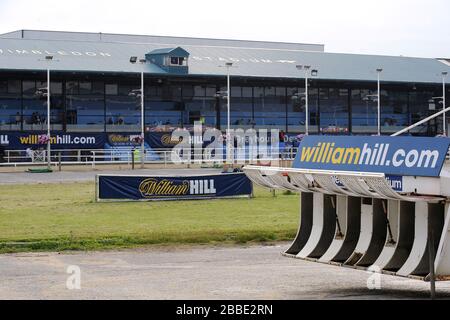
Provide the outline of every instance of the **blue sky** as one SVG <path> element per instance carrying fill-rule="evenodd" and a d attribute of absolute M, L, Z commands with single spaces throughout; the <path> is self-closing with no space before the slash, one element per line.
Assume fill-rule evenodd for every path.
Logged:
<path fill-rule="evenodd" d="M 237 0 L 217 1 L 195 0 L 147 1 L 75 0 L 71 1 L 41 0 L 0 0 L 0 33 L 20 29 L 32 29 L 164 35 L 238 39 L 317 43 L 325 43 L 327 52 L 337 52 L 428 57 L 450 57 L 450 0 L 379 0 L 375 1 L 359 0 L 321 0 L 307 1 L 301 0 L 251 1 Z"/>

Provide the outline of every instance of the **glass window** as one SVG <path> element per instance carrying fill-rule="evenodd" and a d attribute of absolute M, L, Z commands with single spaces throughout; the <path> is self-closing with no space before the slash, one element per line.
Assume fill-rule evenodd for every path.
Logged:
<path fill-rule="evenodd" d="M 416 90 L 409 93 L 409 100 L 410 116 L 409 123 L 415 123 L 437 111 L 432 109 L 437 109 L 435 102 L 431 98 L 442 95 L 442 92 L 440 93 L 432 91 L 422 91 Z M 439 132 L 437 127 L 442 123 L 442 118 L 437 118 L 425 124 L 414 129 L 412 132 L 416 134 L 436 135 Z"/>
<path fill-rule="evenodd" d="M 207 126 L 212 127 L 216 127 L 216 99 L 213 97 L 205 97 L 203 98 L 197 97 L 189 101 L 185 101 L 185 109 L 183 115 L 183 121 L 185 126 L 189 126 L 194 125 L 195 122 L 200 122 Z"/>
<path fill-rule="evenodd" d="M 320 131 L 325 134 L 346 133 L 349 131 L 349 122 L 348 89 L 324 88 L 319 89 L 320 109 Z"/>
<path fill-rule="evenodd" d="M 184 64 L 185 58 L 183 57 L 170 57 L 170 64 L 176 66 L 183 66 Z"/>
<path fill-rule="evenodd" d="M 116 84 L 107 84 L 106 83 L 105 88 L 106 95 L 118 95 L 118 85 Z"/>
<path fill-rule="evenodd" d="M 169 92 L 170 96 L 174 98 L 181 98 L 182 96 L 182 90 L 181 86 L 175 85 L 171 86 L 170 85 Z"/>
<path fill-rule="evenodd" d="M 399 91 L 387 90 L 389 91 L 383 91 L 381 95 L 381 126 L 382 132 L 389 133 L 394 133 L 409 125 L 408 106 L 408 93 Z"/>
<path fill-rule="evenodd" d="M 252 98 L 253 96 L 253 88 L 251 87 L 242 87 L 242 97 L 248 98 Z"/>
<path fill-rule="evenodd" d="M 67 81 L 66 84 L 66 94 L 70 95 L 73 94 L 78 94 L 79 92 L 79 85 L 77 81 Z"/>
<path fill-rule="evenodd" d="M 0 80 L 0 93 L 7 93 L 8 89 L 8 84 L 6 80 Z"/>
<path fill-rule="evenodd" d="M 7 131 L 11 131 L 20 130 L 22 122 L 21 105 L 22 104 L 20 95 L 13 95 L 2 93 L 0 96 L 0 130 Z"/>
<path fill-rule="evenodd" d="M 24 130 L 41 130 L 45 128 L 46 121 L 47 115 L 47 104 L 46 97 L 42 96 L 32 96 L 28 97 L 24 97 L 23 102 L 23 112 Z"/>
<path fill-rule="evenodd" d="M 145 99 L 148 100 L 158 100 L 162 99 L 163 93 L 162 87 L 160 86 L 156 86 L 152 85 L 152 86 L 149 85 L 145 87 Z"/>
<path fill-rule="evenodd" d="M 242 87 L 231 87 L 230 91 L 231 95 L 230 106 L 230 121 L 232 128 L 250 128 L 254 126 L 253 113 L 253 97 L 242 97 Z M 227 112 L 228 110 L 228 102 L 226 96 L 219 98 L 220 116 L 220 126 L 222 130 L 227 130 L 228 116 Z M 227 87 L 225 86 L 220 88 L 220 92 L 227 92 Z"/>
<path fill-rule="evenodd" d="M 99 81 L 95 81 L 93 82 L 92 83 L 92 94 L 97 95 L 103 95 L 105 92 L 105 87 L 104 82 Z"/>
<path fill-rule="evenodd" d="M 197 97 L 205 97 L 206 93 L 206 87 L 202 86 L 194 86 L 194 96 Z"/>
<path fill-rule="evenodd" d="M 135 97 L 125 96 L 109 96 L 106 100 L 106 119 L 107 131 L 138 131 L 140 127 L 141 115 L 141 105 L 140 100 Z"/>
<path fill-rule="evenodd" d="M 288 132 L 293 133 L 304 133 L 306 129 L 306 109 L 305 88 L 287 88 L 287 97 L 288 119 Z M 317 133 L 319 129 L 318 98 L 318 90 L 314 88 L 309 88 L 309 99 L 308 103 L 309 111 L 309 128 L 310 132 Z"/>
<path fill-rule="evenodd" d="M 26 95 L 30 96 L 35 94 L 36 92 L 36 81 L 23 81 L 23 91 L 22 91 L 24 95 Z"/>
<path fill-rule="evenodd" d="M 217 91 L 215 86 L 208 86 L 205 88 L 206 92 L 206 94 L 205 92 L 206 97 L 214 97 Z"/>
<path fill-rule="evenodd" d="M 191 85 L 183 85 L 182 90 L 182 94 L 184 99 L 191 100 L 193 97 L 195 93 L 194 87 Z M 204 97 L 204 92 L 203 95 Z"/>
<path fill-rule="evenodd" d="M 242 88 L 240 87 L 231 87 L 231 97 L 242 97 Z"/>
<path fill-rule="evenodd" d="M 286 88 L 282 87 L 277 87 L 276 90 L 276 96 L 283 97 L 287 96 L 286 95 Z"/>
<path fill-rule="evenodd" d="M 377 103 L 375 95 L 377 95 L 377 91 L 372 91 L 368 89 L 352 89 L 351 92 L 352 114 L 352 132 L 357 133 L 377 133 Z"/>
<path fill-rule="evenodd" d="M 66 113 L 67 127 L 68 131 L 82 130 L 84 129 L 94 131 L 104 131 L 105 115 L 105 106 L 104 97 L 100 95 L 68 95 L 66 99 Z"/>
<path fill-rule="evenodd" d="M 63 92 L 62 87 L 62 82 L 51 82 L 50 87 L 51 95 L 61 95 Z"/>
<path fill-rule="evenodd" d="M 128 96 L 132 90 L 138 90 L 141 88 L 140 84 L 126 83 L 121 83 L 123 84 L 119 84 L 118 93 L 119 95 L 124 96 Z"/>
<path fill-rule="evenodd" d="M 92 92 L 92 84 L 91 82 L 83 81 L 84 82 L 79 82 L 79 94 L 91 94 Z"/>
<path fill-rule="evenodd" d="M 276 96 L 276 87 L 254 87 L 254 123 L 257 128 L 278 129 L 286 131 L 286 96 Z"/>
<path fill-rule="evenodd" d="M 21 81 L 19 80 L 8 80 L 8 93 L 14 94 L 22 92 L 21 91 Z"/>
<path fill-rule="evenodd" d="M 145 119 L 146 125 L 150 127 L 151 130 L 156 131 L 170 131 L 176 128 L 182 127 L 183 123 L 183 111 L 185 107 L 181 102 L 169 101 L 146 101 L 145 106 Z"/>

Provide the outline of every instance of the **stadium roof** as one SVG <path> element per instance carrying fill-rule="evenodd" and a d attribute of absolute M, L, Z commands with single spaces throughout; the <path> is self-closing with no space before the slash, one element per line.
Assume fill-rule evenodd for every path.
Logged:
<path fill-rule="evenodd" d="M 43 70 L 49 67 L 54 71 L 132 73 L 141 71 L 154 74 L 169 74 L 165 70 L 149 62 L 142 64 L 130 64 L 130 56 L 144 57 L 148 53 L 160 49 L 180 47 L 190 53 L 189 75 L 224 76 L 227 70 L 222 67 L 226 62 L 233 62 L 235 67 L 231 71 L 233 76 L 273 78 L 302 78 L 304 74 L 296 69 L 296 65 L 310 65 L 319 71 L 317 79 L 335 80 L 374 81 L 377 68 L 383 68 L 382 80 L 390 82 L 438 83 L 442 81 L 441 73 L 445 71 L 450 72 L 450 65 L 443 60 L 423 58 L 347 54 L 333 53 L 324 53 L 324 45 L 230 40 L 125 35 L 23 30 L 0 35 L 0 70 Z M 53 61 L 46 61 L 46 55 L 54 55 Z"/>

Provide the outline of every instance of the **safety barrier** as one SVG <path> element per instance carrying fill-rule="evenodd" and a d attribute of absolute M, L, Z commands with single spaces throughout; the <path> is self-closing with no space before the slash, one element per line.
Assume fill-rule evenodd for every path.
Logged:
<path fill-rule="evenodd" d="M 300 192 L 300 226 L 296 237 L 285 256 L 350 268 L 374 271 L 387 274 L 430 281 L 450 279 L 450 163 L 446 158 L 450 139 L 444 138 L 395 138 L 363 137 L 357 139 L 348 137 L 307 137 L 301 146 L 293 168 L 246 166 L 243 170 L 254 183 L 265 188 Z M 345 163 L 337 152 L 327 157 L 327 150 L 331 145 L 344 155 L 348 147 L 355 158 Z M 362 158 L 367 149 L 372 152 L 368 157 Z M 392 163 L 385 161 L 383 166 L 382 158 L 393 159 Z M 383 142 L 389 151 L 382 152 Z M 361 142 L 361 150 L 354 146 Z M 311 146 L 318 149 L 307 149 Z M 340 167 L 346 170 L 335 170 Z"/>
<path fill-rule="evenodd" d="M 94 166 L 104 164 L 132 164 L 133 158 L 131 147 L 129 150 L 106 149 L 59 149 L 51 150 L 51 162 L 55 165 L 59 163 L 71 165 L 90 165 Z M 2 163 L 0 159 L 0 166 L 19 166 L 38 165 L 47 162 L 47 151 L 43 149 L 41 150 L 33 150 L 32 152 L 25 150 L 6 150 Z M 145 164 L 163 164 L 165 165 L 172 164 L 179 154 L 179 152 L 171 149 L 151 149 L 151 151 L 146 151 Z M 213 163 L 222 164 L 227 161 L 225 154 L 222 160 L 214 160 L 213 155 L 209 154 L 207 148 L 191 149 L 191 154 L 188 158 L 188 161 L 208 164 Z M 266 162 L 283 160 L 292 161 L 295 157 L 298 149 L 292 148 L 287 150 L 283 150 L 276 156 L 257 159 L 262 162 Z M 252 163 L 257 161 L 248 161 L 252 159 L 246 159 L 249 155 L 244 153 L 244 158 L 233 157 L 233 162 L 238 163 Z"/>

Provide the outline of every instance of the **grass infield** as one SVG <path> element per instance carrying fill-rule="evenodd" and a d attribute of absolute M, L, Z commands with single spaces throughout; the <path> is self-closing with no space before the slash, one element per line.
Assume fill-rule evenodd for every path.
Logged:
<path fill-rule="evenodd" d="M 167 202 L 94 203 L 94 183 L 72 183 L 67 184 L 15 185 L 0 186 L 0 253 L 40 251 L 89 250 L 126 248 L 156 244 L 207 244 L 260 242 L 290 240 L 294 238 L 298 225 L 299 196 L 278 192 L 275 198 L 269 191 L 256 188 L 254 199 L 237 199 Z"/>

